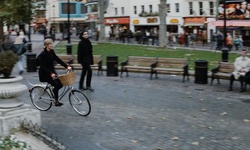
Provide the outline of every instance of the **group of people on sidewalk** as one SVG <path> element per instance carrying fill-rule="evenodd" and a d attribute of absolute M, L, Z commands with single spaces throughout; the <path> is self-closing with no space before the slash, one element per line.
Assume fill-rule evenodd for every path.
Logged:
<path fill-rule="evenodd" d="M 6 32 L 4 36 L 0 50 L 1 51 L 11 51 L 17 54 L 19 59 L 17 63 L 18 69 L 19 69 L 19 73 L 20 75 L 23 74 L 24 70 L 24 53 L 25 53 L 27 49 L 25 45 L 27 42 L 26 38 L 23 31 L 16 32 L 14 30 L 10 32 Z"/>
<path fill-rule="evenodd" d="M 244 42 L 241 35 L 237 35 L 236 34 L 235 39 L 233 39 L 230 33 L 227 33 L 226 40 L 226 44 L 225 42 L 226 47 L 230 50 L 232 50 L 233 47 L 235 47 L 235 50 L 242 50 L 243 48 L 243 42 Z M 223 33 L 217 33 L 219 34 L 214 33 L 211 40 L 211 45 L 210 49 L 213 50 L 213 49 L 217 50 L 221 50 L 224 45 L 224 38 L 222 34 Z"/>

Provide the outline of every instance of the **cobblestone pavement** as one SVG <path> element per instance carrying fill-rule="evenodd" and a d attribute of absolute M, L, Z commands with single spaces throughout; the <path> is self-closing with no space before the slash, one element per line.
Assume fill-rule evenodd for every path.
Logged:
<path fill-rule="evenodd" d="M 180 76 L 159 75 L 159 79 L 150 80 L 148 74 L 141 74 L 131 73 L 129 77 L 107 77 L 106 74 L 99 76 L 94 70 L 93 81 L 93 86 L 96 92 L 84 92 L 91 101 L 92 111 L 88 117 L 84 117 L 77 115 L 69 105 L 67 98 L 62 99 L 65 105 L 59 108 L 53 106 L 49 111 L 41 112 L 42 118 L 42 126 L 50 133 L 57 137 L 68 147 L 72 150 L 151 150 L 157 149 L 168 150 L 247 150 L 250 146 L 250 121 L 250 116 L 249 91 L 244 93 L 239 93 L 239 83 L 235 83 L 235 89 L 232 93 L 227 91 L 228 81 L 221 81 L 220 85 L 209 86 L 208 84 L 195 84 L 193 78 L 183 84 Z M 38 83 L 38 78 L 37 73 L 25 73 L 23 78 L 27 78 L 34 83 Z M 22 97 L 22 101 L 31 104 L 27 91 Z M 76 79 L 79 80 L 79 71 Z M 78 87 L 77 82 L 73 87 Z M 27 84 L 26 80 L 22 81 Z"/>
<path fill-rule="evenodd" d="M 229 81 L 222 80 L 220 85 L 209 86 L 209 84 L 195 84 L 193 76 L 189 81 L 182 83 L 182 77 L 169 75 L 159 75 L 159 79 L 150 80 L 148 74 L 143 74 L 131 73 L 129 77 L 107 77 L 105 73 L 99 77 L 94 70 L 93 77 L 93 88 L 95 88 L 95 92 L 84 92 L 91 101 L 92 111 L 88 117 L 83 117 L 76 114 L 70 106 L 66 96 L 63 100 L 64 104 L 62 107 L 52 107 L 49 111 L 41 112 L 42 120 L 42 127 L 46 129 L 49 133 L 56 137 L 71 150 L 153 150 L 157 149 L 168 150 L 248 150 L 250 146 L 250 101 L 249 97 L 250 91 L 239 93 L 240 89 L 238 82 L 235 82 L 234 91 L 230 92 L 227 91 Z M 37 72 L 28 73 L 24 72 L 23 77 L 33 83 L 38 83 L 38 77 Z M 19 97 L 26 103 L 31 104 L 28 92 Z M 35 53 L 39 51 L 42 39 L 38 40 L 34 40 Z M 77 72 L 77 81 L 79 81 L 80 72 Z M 25 79 L 23 83 L 30 87 Z M 73 87 L 77 88 L 79 84 L 75 83 Z M 14 69 L 14 75 L 18 71 Z M 40 39 L 37 35 L 36 39 Z"/>

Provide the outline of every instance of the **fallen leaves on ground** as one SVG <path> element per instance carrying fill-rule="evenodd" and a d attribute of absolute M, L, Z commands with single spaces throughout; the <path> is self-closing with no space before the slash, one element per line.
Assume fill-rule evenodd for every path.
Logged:
<path fill-rule="evenodd" d="M 175 137 L 171 138 L 171 140 L 176 141 L 180 138 L 178 137 Z"/>
<path fill-rule="evenodd" d="M 227 112 L 224 112 L 222 113 L 219 114 L 223 116 L 227 115 Z"/>

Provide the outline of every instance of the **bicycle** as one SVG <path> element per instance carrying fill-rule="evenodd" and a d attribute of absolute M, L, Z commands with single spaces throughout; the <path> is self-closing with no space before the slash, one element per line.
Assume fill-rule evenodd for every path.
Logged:
<path fill-rule="evenodd" d="M 73 72 L 67 72 L 66 74 L 60 75 L 57 76 L 62 83 L 64 87 L 64 88 L 63 92 L 59 95 L 59 102 L 68 92 L 69 94 L 69 102 L 71 106 L 74 110 L 77 113 L 82 116 L 87 116 L 90 114 L 91 110 L 91 105 L 87 97 L 84 93 L 80 91 L 75 89 L 71 86 L 70 85 L 74 83 L 76 74 L 76 72 L 71 71 Z M 35 85 L 31 88 L 29 89 L 31 101 L 34 106 L 39 110 L 41 111 L 45 111 L 49 110 L 54 102 L 54 95 L 52 90 L 53 86 L 48 83 L 45 85 Z"/>

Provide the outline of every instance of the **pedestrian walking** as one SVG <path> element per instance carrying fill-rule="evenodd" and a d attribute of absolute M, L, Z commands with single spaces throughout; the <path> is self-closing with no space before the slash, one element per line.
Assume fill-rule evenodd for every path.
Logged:
<path fill-rule="evenodd" d="M 242 50 L 243 48 L 243 42 L 244 42 L 242 38 L 242 35 L 239 35 L 239 47 L 238 45 L 239 50 Z"/>
<path fill-rule="evenodd" d="M 19 73 L 20 75 L 23 74 L 24 70 L 24 54 L 26 51 L 25 45 L 27 42 L 26 38 L 25 37 L 24 32 L 20 31 L 22 32 L 19 32 L 19 36 L 15 39 L 14 46 L 15 44 L 16 54 L 18 55 L 19 59 L 17 63 L 17 65 L 19 69 Z"/>
<path fill-rule="evenodd" d="M 15 42 L 15 40 L 17 37 L 17 32 L 14 30 L 12 30 L 10 34 L 10 38 L 12 42 Z"/>
<path fill-rule="evenodd" d="M 89 90 L 93 92 L 94 90 L 91 86 L 92 74 L 92 70 L 90 65 L 93 65 L 93 48 L 91 43 L 89 39 L 88 38 L 88 33 L 87 31 L 83 31 L 80 35 L 79 37 L 81 40 L 78 44 L 78 49 L 77 53 L 78 63 L 80 63 L 82 66 L 82 71 L 79 83 L 79 89 L 82 90 Z M 85 77 L 87 74 L 86 83 L 86 88 L 83 86 Z"/>
<path fill-rule="evenodd" d="M 228 33 L 226 39 L 226 45 L 230 51 L 231 51 L 233 44 L 233 42 L 232 37 L 230 33 Z"/>
<path fill-rule="evenodd" d="M 216 49 L 217 41 L 217 34 L 215 32 L 212 36 L 211 41 L 211 47 L 210 48 L 211 50 Z"/>
<path fill-rule="evenodd" d="M 2 45 L 1 44 L 1 49 L 4 51 L 11 51 L 15 53 L 16 53 L 16 49 L 14 44 L 11 39 L 10 36 L 6 35 L 8 36 L 5 36 L 5 38 Z"/>
<path fill-rule="evenodd" d="M 203 31 L 202 36 L 202 46 L 205 46 L 207 43 L 207 35 L 206 31 Z"/>
<path fill-rule="evenodd" d="M 100 33 L 98 29 L 96 29 L 96 41 L 100 40 L 99 39 L 99 35 Z"/>
<path fill-rule="evenodd" d="M 222 34 L 220 33 L 218 33 L 217 36 L 217 43 L 216 50 L 221 50 L 223 46 L 224 40 L 224 38 Z"/>

